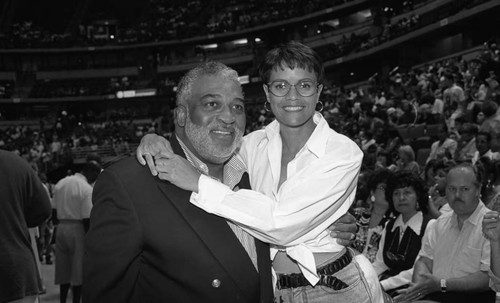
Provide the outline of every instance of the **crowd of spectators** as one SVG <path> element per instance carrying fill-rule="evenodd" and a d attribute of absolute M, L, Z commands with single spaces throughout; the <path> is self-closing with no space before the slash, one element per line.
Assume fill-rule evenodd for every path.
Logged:
<path fill-rule="evenodd" d="M 432 142 L 441 140 L 435 135 L 430 136 L 425 142 L 418 144 L 411 138 L 401 138 L 400 125 L 446 124 L 447 140 L 455 140 L 458 146 L 464 145 L 460 138 L 465 133 L 460 126 L 469 123 L 477 125 L 478 130 L 486 131 L 492 135 L 491 145 L 494 152 L 498 151 L 499 119 L 497 111 L 500 91 L 497 80 L 500 69 L 499 46 L 493 41 L 486 43 L 480 56 L 468 61 L 460 57 L 454 57 L 405 71 L 395 67 L 386 79 L 376 75 L 371 78 L 369 87 L 350 88 L 330 87 L 325 88 L 322 99 L 324 104 L 323 113 L 334 129 L 351 137 L 359 144 L 366 153 L 364 169 L 374 170 L 383 157 L 386 167 L 397 166 L 399 155 L 398 148 L 402 145 L 413 147 L 413 154 L 418 155 L 418 148 L 431 148 Z M 169 113 L 163 110 L 163 116 L 146 106 L 119 106 L 98 115 L 91 111 L 77 116 L 70 112 L 62 111 L 48 118 L 40 127 L 32 128 L 25 126 L 4 127 L 0 132 L 0 148 L 14 150 L 46 172 L 71 160 L 71 148 L 84 147 L 95 150 L 103 146 L 110 146 L 119 153 L 129 151 L 130 146 L 138 142 L 142 134 L 160 129 L 164 133 L 170 133 L 168 122 L 153 120 L 159 116 L 169 117 Z M 260 128 L 267 124 L 272 118 L 260 105 L 263 100 L 257 97 L 256 106 L 248 106 L 248 131 Z M 463 93 L 463 98 L 457 102 L 448 96 L 445 78 L 452 75 L 452 85 L 457 86 Z M 412 160 L 418 160 L 422 172 L 427 159 L 415 159 L 414 155 Z M 463 104 L 463 110 L 459 110 L 458 106 Z M 135 123 L 132 121 L 149 121 Z"/>
<path fill-rule="evenodd" d="M 169 116 L 171 113 L 163 113 L 167 109 L 163 109 L 156 113 L 147 105 L 136 105 L 120 106 L 101 113 L 96 113 L 90 110 L 82 114 L 65 110 L 54 112 L 38 121 L 39 123 L 7 125 L 0 127 L 0 149 L 10 150 L 23 157 L 38 172 L 48 175 L 53 171 L 65 167 L 71 167 L 79 160 L 83 159 L 89 154 L 98 154 L 105 162 L 132 152 L 144 134 L 151 132 L 158 132 L 168 136 L 170 127 L 167 121 L 162 121 L 161 116 Z"/>
<path fill-rule="evenodd" d="M 376 75 L 372 77 L 368 86 L 348 89 L 333 86 L 324 88 L 322 98 L 324 115 L 334 129 L 354 139 L 366 153 L 364 169 L 368 171 L 380 166 L 397 167 L 402 158 L 398 149 L 403 145 L 409 145 L 414 156 L 409 155 L 409 161 L 417 161 L 422 172 L 428 159 L 418 159 L 418 149 L 430 149 L 433 142 L 441 140 L 437 134 L 428 134 L 426 140 L 405 137 L 401 130 L 415 125 L 445 125 L 444 133 L 447 139 L 456 141 L 458 146 L 464 145 L 464 125 L 472 124 L 477 125 L 477 129 L 491 134 L 491 147 L 493 152 L 499 151 L 500 120 L 497 109 L 500 101 L 500 89 L 496 78 L 500 71 L 500 50 L 495 41 L 488 41 L 478 57 L 468 60 L 458 56 L 431 63 L 409 70 L 394 68 L 386 78 Z M 104 112 L 98 114 L 90 110 L 79 114 L 63 110 L 48 117 L 37 127 L 19 126 L 4 127 L 0 132 L 0 148 L 14 150 L 41 169 L 46 171 L 71 160 L 71 149 L 81 147 L 97 150 L 103 146 L 113 147 L 117 154 L 130 151 L 130 147 L 137 143 L 144 133 L 153 131 L 168 135 L 172 124 L 165 118 L 163 122 L 157 117 L 170 117 L 170 112 L 165 108 L 160 110 L 147 106 L 122 106 L 110 107 Z M 261 96 L 254 99 L 255 104 L 247 107 L 248 122 L 247 131 L 261 128 L 273 118 L 260 105 L 264 103 Z M 457 101 L 449 92 L 449 87 L 454 87 L 464 95 Z M 453 156 L 440 151 L 440 157 L 446 154 L 451 161 Z M 453 80 L 450 84 L 446 79 L 451 76 Z"/>
<path fill-rule="evenodd" d="M 5 33 L 0 46 L 6 48 L 59 47 L 86 46 L 96 46 L 104 43 L 121 44 L 128 44 L 175 40 L 238 31 L 293 18 L 303 16 L 334 7 L 347 4 L 355 0 L 345 0 L 327 1 L 323 0 L 309 1 L 300 0 L 288 1 L 271 1 L 255 0 L 243 2 L 238 1 L 218 2 L 193 0 L 188 2 L 156 0 L 150 0 L 149 11 L 143 20 L 138 20 L 137 24 L 118 28 L 112 39 L 96 39 L 85 26 L 81 25 L 77 33 L 53 33 L 39 26 L 32 21 L 26 21 L 13 24 L 9 32 Z M 416 13 L 408 14 L 412 10 L 430 0 L 416 0 L 414 1 L 388 1 L 380 12 L 372 12 L 375 16 L 373 25 L 377 30 L 365 35 L 347 34 L 338 42 L 332 45 L 332 52 L 324 54 L 325 59 L 333 59 L 357 51 L 365 50 L 400 36 L 422 26 L 435 22 L 445 15 L 441 14 L 432 18 L 425 18 L 426 22 L 421 22 L 421 16 Z M 452 15 L 462 10 L 481 3 L 488 0 L 477 0 L 472 2 L 468 1 L 460 1 L 446 5 L 442 12 Z M 405 17 L 396 18 L 399 14 Z"/>
<path fill-rule="evenodd" d="M 325 9 L 345 4 L 355 0 L 341 0 L 329 1 L 323 0 L 307 1 L 303 0 L 283 1 L 279 0 L 271 1 L 258 0 L 244 1 L 202 1 L 196 0 L 182 1 L 150 0 L 148 7 L 149 11 L 145 13 L 145 17 L 134 25 L 117 29 L 113 42 L 125 44 L 147 42 L 183 39 L 198 36 L 202 36 L 242 30 L 313 13 Z M 90 35 L 82 24 L 76 34 L 66 33 L 55 33 L 47 30 L 31 21 L 24 21 L 13 24 L 2 43 L 2 47 L 14 48 L 37 47 L 69 47 L 77 45 L 98 45 L 103 44 Z"/>
<path fill-rule="evenodd" d="M 432 12 L 427 12 L 435 17 L 425 17 L 426 22 L 421 22 L 421 16 L 411 11 L 417 5 L 409 0 L 399 4 L 384 8 L 384 17 L 378 21 L 380 29 L 376 31 L 364 31 L 343 34 L 337 42 L 322 46 L 316 50 L 326 61 L 369 49 L 433 22 L 435 18 L 442 18 L 442 14 L 436 15 Z M 124 79 L 109 78 L 73 81 L 51 81 L 42 79 L 37 81 L 30 93 L 30 97 L 37 98 L 56 97 L 89 96 L 114 94 L 119 90 L 131 88 L 141 88 L 142 83 L 137 82 L 133 77 L 124 77 Z M 162 23 L 171 22 L 177 24 L 184 24 L 184 20 L 193 20 L 199 9 L 205 12 L 211 10 L 206 7 L 207 3 L 197 3 L 200 1 L 191 1 L 177 9 L 173 10 L 172 3 L 168 4 L 158 0 L 153 6 L 155 14 L 166 14 L 170 18 L 155 15 L 147 21 L 149 29 L 138 31 L 143 34 L 134 33 L 128 36 L 136 36 L 147 35 L 159 40 L 171 39 L 183 36 L 175 31 L 176 26 Z M 220 14 L 232 16 L 237 13 L 245 17 L 245 12 L 262 18 L 268 14 L 262 12 L 268 12 L 272 15 L 286 16 L 290 18 L 299 12 L 301 7 L 309 7 L 310 12 L 321 9 L 326 5 L 326 1 L 317 1 L 313 2 L 297 0 L 291 3 L 286 3 L 282 1 L 264 2 L 255 0 L 244 4 L 240 4 L 234 1 L 223 9 L 213 9 L 209 15 L 212 21 L 208 23 L 207 28 L 218 28 L 218 23 L 213 21 Z M 178 56 L 172 56 L 160 52 L 149 56 L 152 62 L 157 61 L 151 66 L 192 62 L 193 58 L 189 58 L 191 52 L 180 52 Z M 20 39 L 28 41 L 32 38 L 45 41 L 41 29 L 35 29 L 32 21 L 25 24 L 14 26 L 16 32 L 13 36 L 25 37 Z M 460 1 L 459 3 L 450 3 L 445 11 L 450 15 L 469 7 L 472 3 Z M 0 98 L 9 98 L 12 94 L 14 82 L 0 83 Z M 164 88 L 162 81 L 151 80 L 147 85 L 154 86 L 159 90 Z M 165 37 L 163 32 L 167 29 L 172 32 L 173 37 Z M 251 50 L 245 48 L 240 48 L 240 55 Z M 228 23 L 243 26 L 241 21 Z M 477 0 L 472 4 L 477 5 L 485 0 Z M 263 24 L 264 20 L 258 20 L 254 25 Z M 197 27 L 202 21 L 190 24 Z M 154 22 L 163 24 L 151 27 Z M 417 1 L 419 5 L 423 5 L 424 1 Z M 256 6 L 263 9 L 263 11 L 256 10 Z M 195 29 L 196 34 L 202 29 Z M 258 54 L 254 44 L 253 50 Z M 423 77 L 428 76 L 421 71 Z M 176 16 L 169 16 L 169 12 Z M 204 59 L 208 56 L 204 52 Z M 236 12 L 227 12 L 232 9 Z M 225 16 L 218 19 L 224 20 Z M 286 14 L 281 10 L 287 10 Z M 195 20 L 203 18 L 199 16 Z M 340 0 L 339 5 L 344 2 Z"/>

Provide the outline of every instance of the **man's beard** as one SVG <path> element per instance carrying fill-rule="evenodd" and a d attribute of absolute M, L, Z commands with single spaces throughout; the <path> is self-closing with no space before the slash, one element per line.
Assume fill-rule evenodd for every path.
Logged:
<path fill-rule="evenodd" d="M 224 130 L 228 128 L 222 126 L 218 126 L 217 122 L 213 122 L 206 126 L 199 126 L 191 122 L 190 118 L 186 119 L 185 131 L 187 137 L 200 157 L 212 163 L 219 164 L 225 163 L 226 161 L 230 159 L 241 142 L 244 133 L 238 128 L 233 126 L 228 129 L 234 131 L 234 140 L 230 146 L 223 145 L 213 141 L 210 135 L 210 131 L 214 129 L 219 129 Z"/>

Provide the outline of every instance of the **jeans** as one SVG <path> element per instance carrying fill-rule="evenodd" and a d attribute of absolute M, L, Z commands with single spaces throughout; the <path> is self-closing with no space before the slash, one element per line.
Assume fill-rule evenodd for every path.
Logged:
<path fill-rule="evenodd" d="M 368 259 L 363 255 L 351 250 L 351 252 L 354 256 L 352 262 L 344 268 L 333 275 L 346 283 L 349 287 L 339 290 L 335 290 L 329 287 L 320 285 L 314 286 L 307 286 L 295 288 L 279 289 L 275 289 L 275 302 L 280 303 L 324 303 L 328 302 L 343 303 L 380 303 L 384 302 L 380 285 L 377 275 Z"/>

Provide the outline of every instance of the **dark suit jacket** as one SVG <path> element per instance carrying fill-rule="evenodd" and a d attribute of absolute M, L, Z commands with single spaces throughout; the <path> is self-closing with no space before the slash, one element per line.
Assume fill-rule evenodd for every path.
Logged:
<path fill-rule="evenodd" d="M 28 227 L 35 227 L 44 222 L 51 215 L 51 208 L 49 196 L 35 172 L 25 160 L 10 151 L 0 150 L 0 302 L 7 302 L 38 294 L 41 286 L 33 252 Z"/>
<path fill-rule="evenodd" d="M 247 253 L 224 219 L 207 213 L 189 203 L 190 193 L 151 175 L 149 169 L 140 165 L 133 156 L 118 162 L 105 169 L 98 178 L 93 193 L 93 208 L 90 220 L 90 229 L 86 236 L 84 264 L 83 302 L 224 302 L 273 302 L 271 275 L 271 265 L 268 245 L 256 240 L 259 274 L 255 269 Z M 185 156 L 176 138 L 170 141 L 175 153 Z M 249 188 L 248 176 L 246 173 L 239 184 L 239 188 Z"/>

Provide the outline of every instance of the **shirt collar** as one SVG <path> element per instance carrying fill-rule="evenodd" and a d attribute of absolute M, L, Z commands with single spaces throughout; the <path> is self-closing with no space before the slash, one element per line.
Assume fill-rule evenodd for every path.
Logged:
<path fill-rule="evenodd" d="M 476 226 L 476 225 L 481 224 L 482 219 L 481 210 L 486 207 L 482 201 L 480 200 L 476 208 L 472 214 L 464 221 L 467 222 L 467 221 Z M 453 225 L 458 226 L 458 219 L 457 215 L 453 210 L 452 219 L 453 217 L 452 223 Z"/>
<path fill-rule="evenodd" d="M 331 130 L 327 122 L 322 115 L 318 112 L 316 112 L 313 117 L 313 120 L 316 126 L 313 132 L 303 148 L 301 150 L 307 149 L 318 158 L 322 157 L 326 153 L 327 140 L 324 139 L 329 137 L 328 131 L 332 131 Z M 275 120 L 267 126 L 266 125 L 265 131 L 268 138 L 271 141 L 279 139 L 280 141 L 279 132 L 280 130 L 279 123 Z"/>
<path fill-rule="evenodd" d="M 223 180 L 219 180 L 209 175 L 208 166 L 193 153 L 183 142 L 178 136 L 176 136 L 179 143 L 186 156 L 186 159 L 201 173 L 212 178 L 222 182 L 227 185 L 232 189 L 240 182 L 241 178 L 245 172 L 245 167 L 242 162 L 238 157 L 231 157 L 224 165 Z"/>
<path fill-rule="evenodd" d="M 88 183 L 89 183 L 87 177 L 81 173 L 78 172 L 74 174 L 75 176 L 80 178 L 84 180 Z"/>
<path fill-rule="evenodd" d="M 416 235 L 420 235 L 421 227 L 423 220 L 423 213 L 419 210 L 414 216 L 410 218 L 406 224 L 403 221 L 401 213 L 398 217 L 397 217 L 392 229 L 392 233 L 397 227 L 400 227 L 400 231 L 403 228 L 408 227 L 412 229 Z"/>

